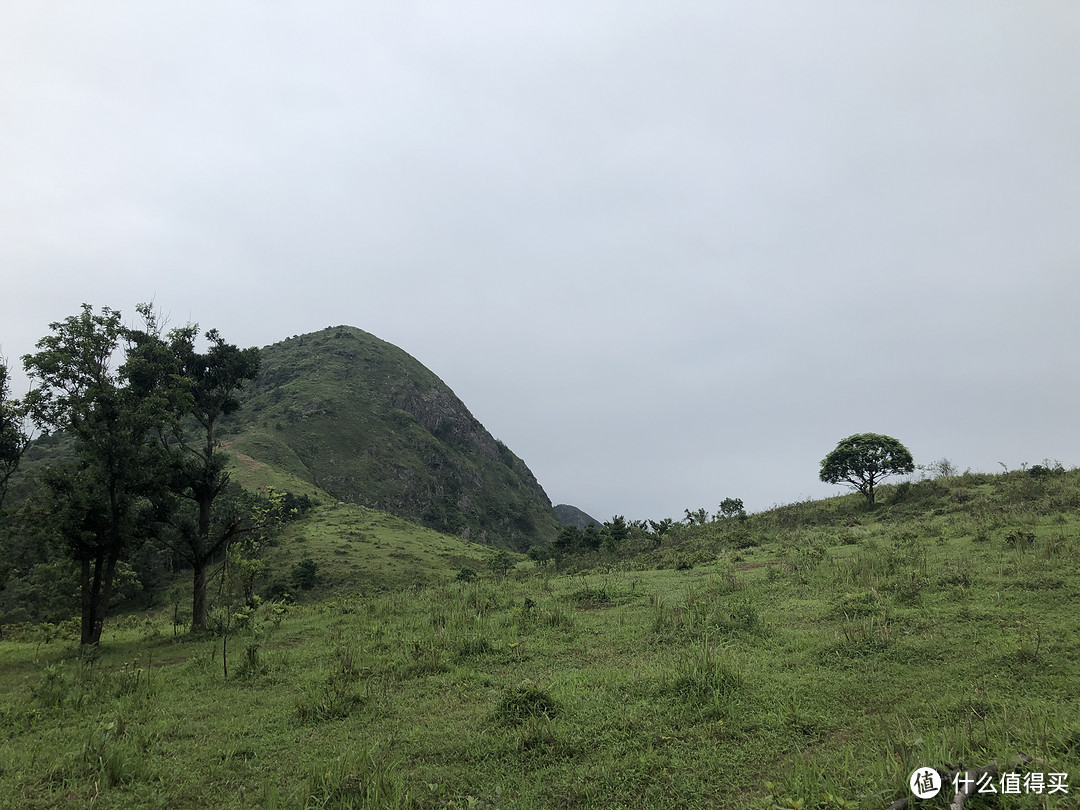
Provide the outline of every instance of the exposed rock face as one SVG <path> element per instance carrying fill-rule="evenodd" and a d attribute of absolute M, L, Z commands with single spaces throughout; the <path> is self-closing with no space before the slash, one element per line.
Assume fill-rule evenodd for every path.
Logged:
<path fill-rule="evenodd" d="M 574 526 L 583 529 L 590 525 L 603 526 L 602 522 L 595 519 L 573 505 L 559 504 L 554 507 L 555 515 L 563 526 Z"/>
<path fill-rule="evenodd" d="M 521 548 L 553 537 L 559 526 L 548 497 L 526 465 L 482 426 L 444 382 L 405 352 L 357 328 L 338 327 L 286 340 L 262 350 L 262 372 L 246 393 L 247 400 L 237 416 L 235 448 L 261 461 L 279 465 L 321 487 L 336 498 L 387 511 L 472 540 Z"/>

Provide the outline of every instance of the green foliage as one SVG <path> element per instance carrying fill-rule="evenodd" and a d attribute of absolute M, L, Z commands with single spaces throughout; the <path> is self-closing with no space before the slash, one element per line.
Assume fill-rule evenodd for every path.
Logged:
<path fill-rule="evenodd" d="M 576 526 L 571 525 L 563 527 L 553 544 L 553 549 L 557 555 L 563 555 L 574 552 L 583 547 L 582 536 L 582 530 Z"/>
<path fill-rule="evenodd" d="M 313 768 L 307 782 L 307 788 L 300 804 L 305 808 L 350 808 L 358 810 L 404 810 L 415 806 L 407 791 L 402 787 L 396 764 L 389 762 L 373 748 L 357 759 L 354 755 L 344 754 L 325 767 Z"/>
<path fill-rule="evenodd" d="M 704 508 L 700 508 L 694 512 L 689 509 L 685 509 L 685 523 L 692 525 L 704 525 L 708 520 L 708 511 Z"/>
<path fill-rule="evenodd" d="M 27 408 L 34 421 L 42 428 L 65 431 L 73 437 L 76 461 L 47 469 L 42 479 L 47 496 L 47 519 L 37 525 L 61 537 L 72 557 L 81 565 L 82 644 L 97 644 L 109 609 L 117 563 L 146 527 L 147 502 L 167 487 L 167 477 L 150 438 L 169 422 L 178 390 L 154 344 L 143 341 L 141 336 L 155 329 L 151 313 L 145 307 L 146 333 L 124 328 L 119 312 L 106 308 L 96 315 L 90 305 L 83 305 L 82 314 L 49 325 L 52 332 L 37 343 L 38 353 L 23 357 L 24 366 L 37 385 L 27 398 Z M 115 358 L 125 343 L 124 359 L 117 369 Z"/>
<path fill-rule="evenodd" d="M 1045 459 L 1043 464 L 1037 464 L 1027 469 L 1029 476 L 1036 478 L 1044 478 L 1048 476 L 1061 475 L 1065 472 L 1063 465 L 1059 461 L 1051 462 Z"/>
<path fill-rule="evenodd" d="M 721 516 L 728 519 L 738 517 L 745 517 L 746 513 L 742 499 L 730 498 L 725 498 L 720 504 L 718 517 Z"/>
<path fill-rule="evenodd" d="M 504 549 L 499 549 L 488 559 L 488 565 L 491 571 L 499 576 L 505 576 L 509 570 L 513 567 L 513 560 L 510 554 Z"/>
<path fill-rule="evenodd" d="M 174 529 L 167 536 L 177 551 L 193 567 L 192 629 L 197 632 L 206 628 L 208 574 L 205 569 L 243 528 L 243 510 L 219 506 L 230 480 L 226 469 L 228 456 L 221 448 L 216 431 L 220 420 L 236 412 L 240 406 L 239 393 L 245 383 L 255 378 L 259 365 L 259 352 L 254 348 L 243 350 L 224 342 L 217 330 L 207 331 L 204 336 L 211 346 L 207 352 L 199 352 L 194 348 L 199 326 L 188 324 L 169 333 L 166 339 L 153 332 L 139 336 L 145 351 L 155 350 L 176 381 L 175 418 L 167 430 L 160 433 L 162 448 L 171 466 L 170 490 L 177 497 L 161 505 L 162 518 Z"/>
<path fill-rule="evenodd" d="M 617 552 L 630 535 L 630 530 L 623 516 L 619 515 L 614 515 L 610 521 L 605 524 L 605 531 L 604 546 L 610 551 Z"/>
<path fill-rule="evenodd" d="M 301 724 L 313 724 L 346 718 L 366 701 L 366 696 L 358 688 L 353 677 L 346 673 L 338 673 L 328 678 L 323 682 L 306 688 L 296 702 L 296 717 Z"/>
<path fill-rule="evenodd" d="M 820 480 L 832 484 L 845 483 L 862 493 L 870 505 L 875 503 L 876 487 L 885 477 L 914 472 L 914 463 L 910 452 L 895 438 L 878 434 L 865 433 L 850 436 L 840 441 L 835 449 L 821 461 Z"/>
<path fill-rule="evenodd" d="M 256 538 L 248 537 L 232 544 L 227 551 L 224 572 L 224 589 L 228 595 L 228 603 L 233 604 L 236 599 L 242 604 L 249 605 L 254 604 L 257 591 L 265 574 L 266 564 L 261 555 L 262 550 Z"/>
<path fill-rule="evenodd" d="M 675 522 L 670 518 L 665 518 L 658 522 L 649 520 L 648 523 L 654 534 L 657 538 L 661 538 L 671 530 Z"/>
<path fill-rule="evenodd" d="M 1001 476 L 956 475 L 883 490 L 883 508 L 868 511 L 857 496 L 791 504 L 758 514 L 668 527 L 651 539 L 639 521 L 614 545 L 605 526 L 598 549 L 576 534 L 576 575 L 566 577 L 550 566 L 453 583 L 455 571 L 484 570 L 491 551 L 352 505 L 326 505 L 299 517 L 280 489 L 263 496 L 251 559 L 265 568 L 247 584 L 228 577 L 219 616 L 235 640 L 170 636 L 175 608 L 109 621 L 105 644 L 76 658 L 57 624 L 4 626 L 0 654 L 0 805 L 16 807 L 133 806 L 220 807 L 647 807 L 818 808 L 883 807 L 906 795 L 907 776 L 915 765 L 1006 761 L 1017 751 L 1032 752 L 1041 769 L 1075 773 L 1080 766 L 1080 710 L 1072 699 L 1080 657 L 1072 596 L 1080 587 L 1080 473 L 1019 471 Z M 282 583 L 304 563 L 322 579 L 296 608 L 260 603 L 253 593 L 269 573 Z M 43 581 L 62 582 L 73 570 L 68 564 L 37 569 Z"/>
<path fill-rule="evenodd" d="M 743 685 L 744 678 L 740 672 L 714 650 L 705 636 L 698 647 L 685 656 L 676 670 L 671 687 L 674 692 L 682 697 L 696 700 L 705 699 L 719 703 L 728 699 Z"/>
<path fill-rule="evenodd" d="M 305 557 L 292 569 L 291 578 L 294 585 L 302 590 L 310 590 L 318 583 L 319 579 L 318 571 L 319 565 L 310 557 Z"/>
<path fill-rule="evenodd" d="M 29 436 L 25 426 L 25 411 L 20 402 L 10 398 L 7 366 L 0 357 L 0 509 L 4 504 L 9 480 L 18 467 L 29 440 Z"/>

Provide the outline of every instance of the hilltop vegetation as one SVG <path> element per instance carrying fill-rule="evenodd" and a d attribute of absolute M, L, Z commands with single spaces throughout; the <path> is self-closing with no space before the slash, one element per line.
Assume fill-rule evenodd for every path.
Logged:
<path fill-rule="evenodd" d="M 107 630 L 98 654 L 81 658 L 70 639 L 29 627 L 0 645 L 0 802 L 12 807 L 56 806 L 510 808 L 884 808 L 907 795 L 907 777 L 917 767 L 978 767 L 994 762 L 1018 774 L 1067 774 L 1068 792 L 974 797 L 966 807 L 1075 807 L 1080 758 L 1080 701 L 1075 690 L 1080 654 L 1075 605 L 1080 592 L 1080 473 L 1041 466 L 1000 476 L 970 474 L 880 487 L 875 507 L 858 495 L 794 504 L 758 514 L 672 524 L 658 537 L 633 521 L 624 540 L 499 573 L 480 568 L 477 579 L 384 591 L 350 593 L 334 563 L 336 509 L 318 516 L 330 539 L 317 568 L 328 577 L 302 606 L 266 601 L 245 615 L 228 644 L 228 678 L 222 665 L 222 639 L 175 634 L 168 612 L 137 615 Z M 945 795 L 923 805 L 947 807 Z M 450 555 L 445 574 L 462 564 Z"/>

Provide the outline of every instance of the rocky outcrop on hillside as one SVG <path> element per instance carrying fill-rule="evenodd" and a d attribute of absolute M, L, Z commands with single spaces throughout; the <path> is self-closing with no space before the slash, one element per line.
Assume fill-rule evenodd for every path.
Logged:
<path fill-rule="evenodd" d="M 603 523 L 593 518 L 575 506 L 564 504 L 554 505 L 554 511 L 558 519 L 563 526 L 574 526 L 583 529 L 590 525 L 594 525 L 598 527 L 602 527 Z"/>

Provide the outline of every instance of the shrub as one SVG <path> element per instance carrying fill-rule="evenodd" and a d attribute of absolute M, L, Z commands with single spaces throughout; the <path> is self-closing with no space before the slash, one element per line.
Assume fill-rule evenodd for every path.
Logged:
<path fill-rule="evenodd" d="M 275 602 L 282 602 L 289 604 L 296 602 L 293 596 L 293 586 L 285 580 L 279 577 L 271 580 L 264 590 L 263 595 L 267 600 Z"/>
<path fill-rule="evenodd" d="M 1005 545 L 1016 548 L 1027 548 L 1034 544 L 1035 537 L 1034 533 L 1017 529 L 1009 533 L 1005 538 Z"/>
<path fill-rule="evenodd" d="M 291 576 L 293 583 L 299 588 L 305 590 L 311 590 L 320 580 L 318 573 L 318 564 L 310 557 L 305 557 L 292 569 Z"/>

